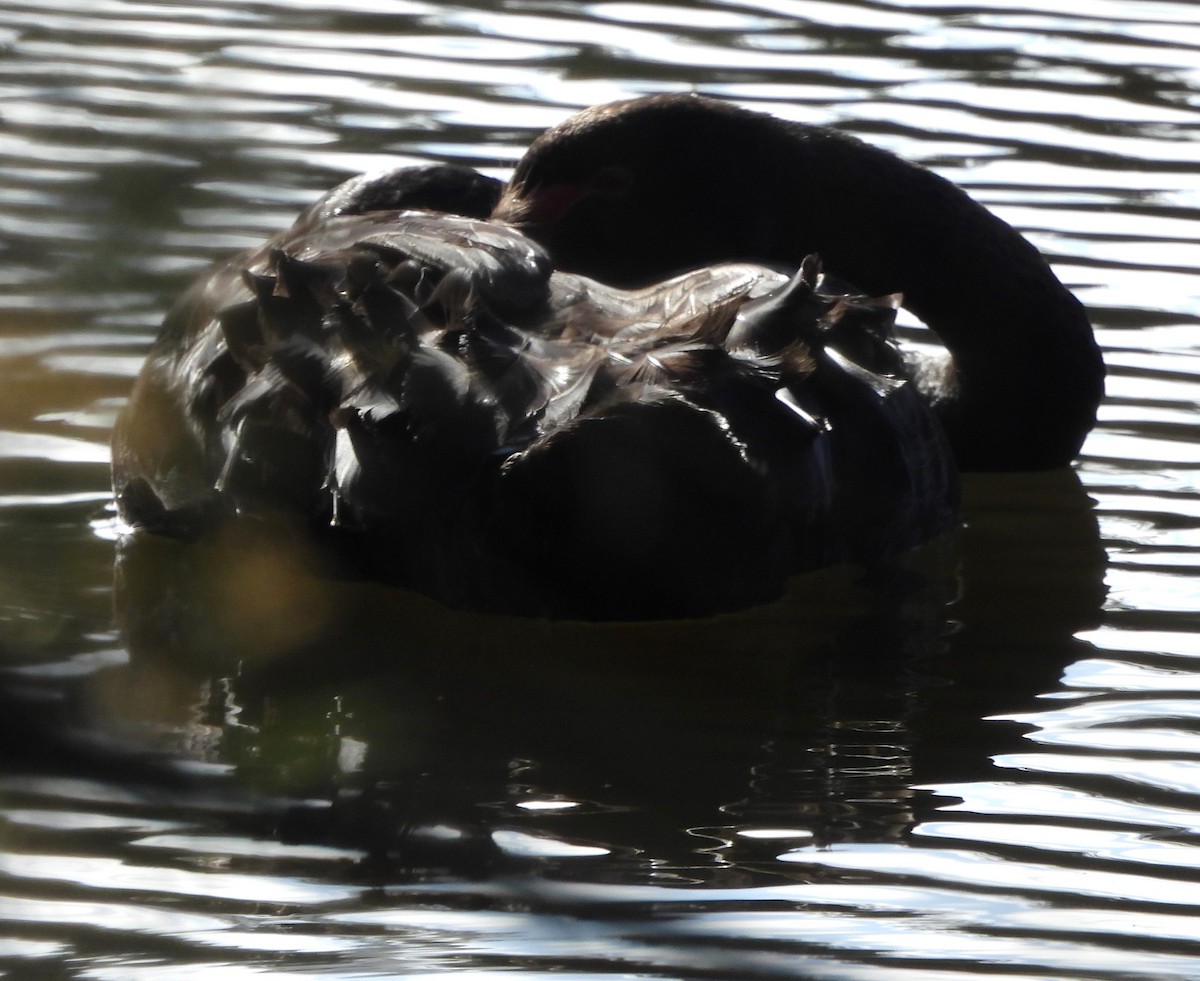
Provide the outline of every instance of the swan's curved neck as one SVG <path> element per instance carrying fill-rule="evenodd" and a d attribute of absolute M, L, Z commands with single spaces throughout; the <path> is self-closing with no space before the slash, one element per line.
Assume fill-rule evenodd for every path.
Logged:
<path fill-rule="evenodd" d="M 1070 464 L 1092 426 L 1103 391 L 1104 365 L 1083 305 L 1061 284 L 1037 250 L 1016 231 L 941 177 L 858 142 L 836 137 L 828 141 L 840 166 L 822 165 L 823 175 L 813 174 L 816 201 L 803 206 L 793 217 L 832 270 L 870 293 L 903 292 L 905 305 L 936 333 L 951 355 L 954 377 L 949 393 L 930 393 L 944 423 L 961 470 L 1044 470 Z"/>

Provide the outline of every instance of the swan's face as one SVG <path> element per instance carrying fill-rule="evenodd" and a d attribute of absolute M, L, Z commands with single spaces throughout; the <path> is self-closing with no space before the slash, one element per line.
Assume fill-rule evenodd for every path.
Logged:
<path fill-rule="evenodd" d="M 640 285 L 691 268 L 724 260 L 755 258 L 744 227 L 757 210 L 748 205 L 756 183 L 745 176 L 748 163 L 754 163 L 739 132 L 761 117 L 705 100 L 671 95 L 615 104 L 585 111 L 539 137 L 519 164 L 493 218 L 514 223 L 548 249 L 557 267 L 623 286 Z"/>
<path fill-rule="evenodd" d="M 514 181 L 492 217 L 511 222 L 548 249 L 557 267 L 620 285 L 630 285 L 640 272 L 653 273 L 641 267 L 645 259 L 638 255 L 647 233 L 638 227 L 642 220 L 637 185 L 646 175 L 636 175 L 630 163 L 613 163 L 575 169 L 550 168 L 546 173 L 530 172 L 518 183 Z"/>

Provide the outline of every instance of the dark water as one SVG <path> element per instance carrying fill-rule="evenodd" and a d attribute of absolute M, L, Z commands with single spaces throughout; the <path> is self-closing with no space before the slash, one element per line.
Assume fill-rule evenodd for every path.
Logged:
<path fill-rule="evenodd" d="M 397 0 L 0 1 L 0 632 L 8 684 L 24 694 L 0 724 L 0 970 L 15 978 L 181 979 L 425 977 L 443 973 L 568 978 L 1200 978 L 1200 7 L 1184 2 L 979 3 L 510 3 L 449 5 Z M 107 481 L 107 434 L 167 303 L 206 264 L 260 240 L 338 179 L 396 161 L 456 158 L 502 177 L 534 133 L 582 106 L 635 93 L 690 88 L 849 131 L 940 170 L 1027 232 L 1090 309 L 1110 365 L 1109 397 L 1075 474 L 972 479 L 963 531 L 872 584 L 843 569 L 798 581 L 787 603 L 706 623 L 596 628 L 462 616 L 392 590 L 306 580 L 286 556 L 245 548 L 142 542 L 117 563 Z M 166 770 L 151 748 L 191 761 Z"/>

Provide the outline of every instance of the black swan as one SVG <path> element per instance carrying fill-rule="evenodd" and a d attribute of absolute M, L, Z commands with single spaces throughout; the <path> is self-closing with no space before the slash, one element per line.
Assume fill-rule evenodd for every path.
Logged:
<path fill-rule="evenodd" d="M 447 604 L 489 611 L 599 619 L 700 616 L 770 601 L 795 573 L 849 560 L 872 564 L 952 528 L 957 516 L 956 464 L 1035 468 L 1069 462 L 1093 419 L 1103 376 L 1086 319 L 1029 244 L 947 183 L 855 141 L 789 126 L 708 100 L 658 97 L 590 111 L 537 139 L 508 188 L 462 167 L 421 167 L 353 180 L 331 192 L 264 247 L 223 264 L 190 289 L 169 314 L 113 435 L 114 489 L 121 516 L 132 526 L 189 539 L 231 520 L 278 527 L 328 545 L 354 572 L 415 588 Z M 893 206 L 874 188 L 839 204 L 838 187 L 853 167 L 880 175 L 898 173 L 931 199 L 925 221 L 966 230 L 967 243 L 935 253 L 954 256 L 945 297 L 905 250 L 901 213 L 922 210 L 910 197 Z M 947 343 L 960 378 L 957 387 L 912 369 L 890 336 L 898 287 Z M 735 151 L 761 156 L 754 166 L 770 171 L 794 142 L 793 158 L 830 152 L 834 192 L 795 174 L 767 188 Z M 794 236 L 826 257 L 835 276 L 862 280 L 879 299 L 854 292 L 784 241 L 807 210 L 830 222 Z M 1022 427 L 1034 400 L 1048 415 L 1022 445 L 1004 426 Z M 723 194 L 705 174 L 726 167 L 734 188 L 753 180 L 754 192 Z M 996 326 L 1002 312 L 1022 311 L 1049 322 Z M 1035 356 L 1046 350 L 1067 377 L 1050 378 Z M 1024 359 L 998 340 L 973 338 L 1004 328 Z M 976 321 L 957 330 L 940 319 L 953 311 Z M 933 248 L 920 228 L 910 236 L 913 250 Z M 700 171 L 693 155 L 695 140 L 710 148 Z M 994 260 L 993 271 L 976 268 L 980 252 Z M 969 434 L 993 443 L 973 451 Z M 967 275 L 983 292 L 967 298 Z"/>

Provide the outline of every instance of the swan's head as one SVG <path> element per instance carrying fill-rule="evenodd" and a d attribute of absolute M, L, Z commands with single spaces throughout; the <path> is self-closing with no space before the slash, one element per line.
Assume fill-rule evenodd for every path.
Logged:
<path fill-rule="evenodd" d="M 587 109 L 537 137 L 519 164 L 492 217 L 515 224 L 550 250 L 557 267 L 620 285 L 640 285 L 686 269 L 719 261 L 762 259 L 761 227 L 771 189 L 761 177 L 773 158 L 768 149 L 779 125 L 769 117 L 699 96 L 672 94 L 624 101 Z"/>

